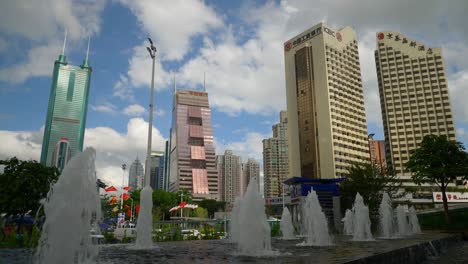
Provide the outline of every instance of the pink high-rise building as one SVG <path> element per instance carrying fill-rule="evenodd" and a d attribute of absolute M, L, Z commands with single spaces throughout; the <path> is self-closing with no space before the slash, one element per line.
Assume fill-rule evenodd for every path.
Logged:
<path fill-rule="evenodd" d="M 202 91 L 184 90 L 176 90 L 175 94 L 170 144 L 170 175 L 169 190 L 173 192 L 183 189 L 187 190 L 192 194 L 195 201 L 205 199 L 219 199 L 218 180 L 218 175 L 215 160 L 215 148 L 213 142 L 213 130 L 211 124 L 211 112 L 208 99 L 208 93 Z"/>

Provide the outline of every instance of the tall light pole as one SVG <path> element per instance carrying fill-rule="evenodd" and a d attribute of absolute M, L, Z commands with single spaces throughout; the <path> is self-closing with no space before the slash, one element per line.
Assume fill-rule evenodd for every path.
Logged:
<path fill-rule="evenodd" d="M 150 47 L 146 47 L 152 59 L 152 76 L 151 81 L 150 102 L 149 121 L 148 132 L 147 155 L 145 165 L 145 186 L 149 186 L 150 184 L 150 160 L 151 156 L 152 134 L 152 126 L 154 106 L 153 101 L 154 103 L 154 84 L 155 62 L 155 58 L 157 50 L 152 41 L 149 37 L 148 39 L 150 43 Z"/>
<path fill-rule="evenodd" d="M 152 196 L 153 191 L 150 185 L 150 173 L 151 153 L 152 131 L 152 126 L 154 106 L 153 107 L 154 97 L 154 78 L 155 64 L 156 48 L 153 44 L 152 40 L 149 37 L 150 47 L 146 47 L 149 52 L 152 59 L 152 77 L 151 81 L 150 106 L 148 125 L 148 135 L 147 152 L 145 164 L 145 185 L 140 194 L 140 199 L 141 205 L 138 217 L 136 244 L 136 248 L 146 249 L 151 248 L 153 243 L 152 238 L 153 225 L 152 210 L 153 205 Z"/>

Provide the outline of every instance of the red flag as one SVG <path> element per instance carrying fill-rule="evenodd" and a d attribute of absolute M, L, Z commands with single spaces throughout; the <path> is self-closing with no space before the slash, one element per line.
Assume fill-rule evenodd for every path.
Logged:
<path fill-rule="evenodd" d="M 131 188 L 130 186 L 126 186 L 128 187 L 123 187 L 123 190 L 129 191 Z"/>
<path fill-rule="evenodd" d="M 135 210 L 138 214 L 140 210 L 140 205 L 136 205 L 135 208 Z"/>
<path fill-rule="evenodd" d="M 111 186 L 105 189 L 106 192 L 110 192 L 117 191 L 117 189 L 113 186 Z"/>
<path fill-rule="evenodd" d="M 130 194 L 125 193 L 123 194 L 119 197 L 123 198 L 124 202 L 125 201 L 130 198 Z"/>
<path fill-rule="evenodd" d="M 183 201 L 178 205 L 181 207 L 185 207 L 186 203 L 187 202 Z"/>

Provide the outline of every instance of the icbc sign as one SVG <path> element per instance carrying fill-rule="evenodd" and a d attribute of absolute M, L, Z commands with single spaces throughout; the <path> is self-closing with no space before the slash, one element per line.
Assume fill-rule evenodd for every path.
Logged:
<path fill-rule="evenodd" d="M 377 38 L 380 40 L 384 39 L 385 36 L 384 33 L 381 32 L 377 34 Z"/>
<path fill-rule="evenodd" d="M 340 43 L 342 40 L 342 36 L 338 31 L 336 34 L 336 38 Z"/>

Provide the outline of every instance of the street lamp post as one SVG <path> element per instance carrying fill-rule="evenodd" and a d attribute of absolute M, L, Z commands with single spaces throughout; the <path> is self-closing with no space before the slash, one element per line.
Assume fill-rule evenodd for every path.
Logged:
<path fill-rule="evenodd" d="M 147 47 L 148 52 L 149 52 L 152 59 L 152 76 L 151 81 L 150 102 L 149 121 L 148 132 L 147 155 L 145 165 L 145 186 L 149 186 L 150 184 L 150 161 L 151 155 L 152 133 L 152 126 L 154 106 L 153 101 L 154 103 L 154 84 L 155 62 L 155 58 L 157 50 L 152 41 L 149 37 L 148 39 L 150 43 L 150 47 Z"/>

